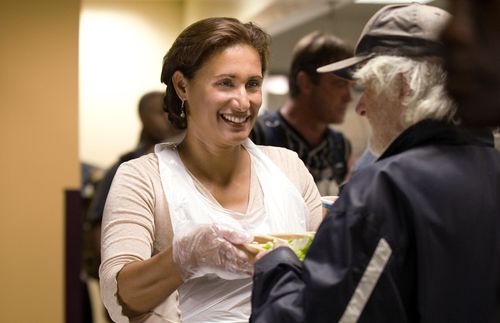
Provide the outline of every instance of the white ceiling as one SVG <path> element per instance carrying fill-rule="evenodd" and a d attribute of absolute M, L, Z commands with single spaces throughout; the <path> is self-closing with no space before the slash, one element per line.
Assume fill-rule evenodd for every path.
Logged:
<path fill-rule="evenodd" d="M 353 1 L 351 0 L 273 0 L 264 8 L 251 19 L 263 27 L 273 36 L 278 35 L 300 25 L 325 14 L 326 13 L 349 4 Z"/>

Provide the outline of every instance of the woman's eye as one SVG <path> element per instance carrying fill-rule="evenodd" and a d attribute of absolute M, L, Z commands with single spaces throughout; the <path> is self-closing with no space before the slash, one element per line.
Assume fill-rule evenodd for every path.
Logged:
<path fill-rule="evenodd" d="M 231 87 L 233 83 L 232 82 L 232 81 L 228 79 L 223 79 L 225 80 L 220 80 L 218 83 L 219 86 L 230 87 Z"/>
<path fill-rule="evenodd" d="M 247 83 L 247 87 L 249 88 L 253 88 L 256 89 L 261 87 L 261 81 L 257 80 L 252 80 Z"/>

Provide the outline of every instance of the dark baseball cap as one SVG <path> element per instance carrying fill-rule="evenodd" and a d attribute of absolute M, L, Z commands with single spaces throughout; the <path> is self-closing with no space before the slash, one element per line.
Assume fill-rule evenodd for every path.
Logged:
<path fill-rule="evenodd" d="M 323 66 L 318 68 L 316 72 L 323 73 L 331 72 L 343 78 L 352 79 L 352 73 L 357 65 L 366 61 L 378 55 L 386 55 L 412 57 L 435 56 L 441 56 L 445 47 L 439 40 L 440 32 L 445 26 L 451 15 L 444 10 L 437 7 L 416 3 L 385 6 L 372 16 L 365 26 L 362 32 L 355 49 L 355 56 L 347 59 Z"/>

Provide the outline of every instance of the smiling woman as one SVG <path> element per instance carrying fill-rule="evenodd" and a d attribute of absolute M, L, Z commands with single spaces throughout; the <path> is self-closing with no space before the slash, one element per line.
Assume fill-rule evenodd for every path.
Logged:
<path fill-rule="evenodd" d="M 243 244 L 252 241 L 255 233 L 314 232 L 321 219 L 321 200 L 312 177 L 295 153 L 281 148 L 256 146 L 248 139 L 262 102 L 262 83 L 267 64 L 269 36 L 252 23 L 242 23 L 232 18 L 209 18 L 194 23 L 180 34 L 164 58 L 162 81 L 167 85 L 165 106 L 172 124 L 185 132 L 181 140 L 157 145 L 154 153 L 123 164 L 119 168 L 108 196 L 103 220 L 102 245 L 101 286 L 104 302 L 115 322 L 128 322 L 132 317 L 134 322 L 248 322 L 250 313 L 251 276 L 253 272 L 254 255 L 244 249 Z"/>

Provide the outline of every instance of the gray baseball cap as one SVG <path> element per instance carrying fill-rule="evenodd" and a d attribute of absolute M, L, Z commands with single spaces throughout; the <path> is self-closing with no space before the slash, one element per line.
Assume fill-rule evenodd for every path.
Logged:
<path fill-rule="evenodd" d="M 362 32 L 355 49 L 355 56 L 347 59 L 323 66 L 318 68 L 316 72 L 323 73 L 331 72 L 343 78 L 352 79 L 352 73 L 357 65 L 366 61 L 378 55 L 386 55 L 412 57 L 435 56 L 441 56 L 445 47 L 439 40 L 440 32 L 445 26 L 451 15 L 442 9 L 432 6 L 416 3 L 385 6 L 372 16 L 365 26 Z"/>

